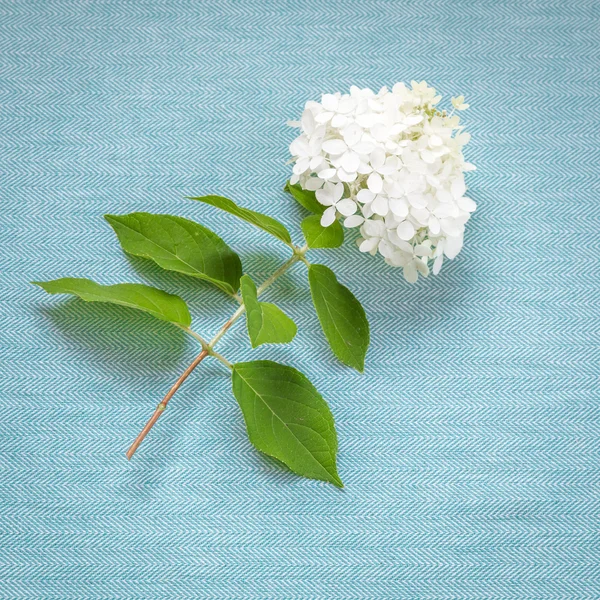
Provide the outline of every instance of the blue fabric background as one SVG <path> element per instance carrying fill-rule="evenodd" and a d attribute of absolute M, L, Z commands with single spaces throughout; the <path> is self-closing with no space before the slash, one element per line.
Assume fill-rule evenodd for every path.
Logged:
<path fill-rule="evenodd" d="M 600 598 L 599 334 L 600 270 L 598 71 L 600 60 L 600 4 L 594 0 L 504 1 L 237 1 L 161 0 L 129 1 L 0 0 L 1 385 L 0 410 L 0 598 L 362 598 Z M 222 233 L 243 258 L 246 270 L 259 281 L 287 256 L 276 240 L 212 209 L 183 200 L 183 195 L 217 192 L 274 215 L 296 230 L 302 213 L 281 190 L 289 172 L 287 147 L 294 135 L 284 121 L 298 116 L 305 100 L 355 84 L 377 87 L 424 77 L 448 98 L 463 92 L 473 107 L 464 115 L 473 139 L 466 155 L 479 169 L 469 176 L 471 193 L 481 207 L 468 225 L 465 250 L 436 277 L 408 286 L 400 273 L 350 247 L 321 255 L 366 305 L 374 336 L 363 377 L 334 361 L 318 329 L 301 264 L 269 295 L 298 321 L 300 334 L 292 346 L 251 351 L 241 322 L 219 348 L 232 360 L 266 357 L 290 363 L 307 373 L 332 406 L 340 438 L 339 468 L 346 489 L 296 478 L 250 448 L 224 367 L 208 360 L 187 382 L 131 464 L 123 454 L 162 396 L 198 350 L 175 329 L 134 311 L 48 296 L 27 281 L 62 276 L 89 276 L 101 282 L 146 281 L 186 297 L 194 311 L 196 328 L 210 337 L 234 309 L 219 293 L 183 276 L 166 276 L 149 264 L 123 256 L 102 213 L 145 210 L 193 217 Z"/>

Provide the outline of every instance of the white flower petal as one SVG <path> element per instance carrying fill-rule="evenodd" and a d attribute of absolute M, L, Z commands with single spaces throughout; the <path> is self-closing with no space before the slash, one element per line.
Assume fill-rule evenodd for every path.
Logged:
<path fill-rule="evenodd" d="M 418 279 L 418 274 L 416 266 L 414 260 L 406 265 L 403 269 L 403 274 L 406 281 L 410 283 L 415 283 Z"/>
<path fill-rule="evenodd" d="M 408 221 L 404 221 L 397 226 L 396 232 L 399 238 L 406 241 L 411 239 L 414 236 L 415 232 L 414 226 Z"/>
<path fill-rule="evenodd" d="M 477 207 L 476 203 L 470 198 L 463 196 L 457 200 L 457 204 L 460 209 L 469 212 L 474 212 Z"/>
<path fill-rule="evenodd" d="M 347 217 L 354 214 L 358 208 L 356 203 L 351 199 L 348 198 L 341 200 L 336 204 L 336 208 L 343 216 Z"/>
<path fill-rule="evenodd" d="M 463 243 L 463 239 L 462 235 L 457 237 L 447 237 L 446 242 L 444 246 L 444 253 L 448 259 L 452 259 L 456 257 L 462 248 Z"/>
<path fill-rule="evenodd" d="M 339 129 L 345 126 L 348 122 L 348 118 L 344 115 L 338 114 L 336 114 L 332 117 L 331 122 L 331 126 L 334 128 Z"/>
<path fill-rule="evenodd" d="M 315 191 L 321 189 L 323 185 L 324 181 L 317 177 L 309 177 L 303 186 L 304 189 L 310 191 Z"/>
<path fill-rule="evenodd" d="M 339 103 L 339 99 L 336 95 L 332 94 L 323 94 L 322 96 L 321 103 L 326 111 L 336 111 Z"/>
<path fill-rule="evenodd" d="M 371 252 L 376 249 L 379 243 L 379 238 L 370 238 L 365 240 L 360 244 L 359 249 L 360 251 L 365 253 L 367 252 Z"/>
<path fill-rule="evenodd" d="M 353 214 L 345 219 L 343 223 L 346 228 L 354 228 L 362 225 L 364 221 L 364 219 L 361 215 L 355 214 Z"/>
<path fill-rule="evenodd" d="M 408 205 L 404 199 L 396 198 L 392 198 L 389 202 L 389 206 L 393 214 L 400 219 L 404 219 L 408 214 Z"/>
<path fill-rule="evenodd" d="M 343 140 L 339 139 L 331 139 L 323 142 L 322 146 L 322 150 L 330 154 L 337 155 L 344 153 L 347 149 L 347 145 Z"/>
<path fill-rule="evenodd" d="M 388 203 L 388 198 L 385 196 L 380 194 L 375 197 L 372 203 L 371 207 L 373 212 L 381 216 L 385 216 L 388 212 L 389 208 Z"/>
<path fill-rule="evenodd" d="M 329 227 L 336 219 L 336 211 L 335 207 L 331 206 L 324 211 L 321 217 L 320 224 L 324 227 Z"/>
<path fill-rule="evenodd" d="M 431 214 L 430 214 L 428 223 L 428 227 L 431 234 L 436 235 L 440 233 L 441 229 L 439 221 L 435 215 Z"/>
<path fill-rule="evenodd" d="M 375 197 L 375 194 L 368 189 L 363 189 L 358 192 L 356 198 L 360 203 L 366 204 L 372 202 Z"/>
<path fill-rule="evenodd" d="M 318 172 L 318 177 L 326 181 L 330 179 L 334 176 L 336 175 L 337 170 L 334 168 L 328 168 Z"/>
<path fill-rule="evenodd" d="M 451 185 L 451 193 L 454 198 L 457 199 L 463 196 L 466 190 L 465 182 L 463 177 L 454 180 Z"/>
<path fill-rule="evenodd" d="M 347 151 L 342 155 L 341 160 L 341 165 L 344 170 L 349 173 L 356 172 L 360 164 L 360 160 L 359 155 L 352 151 Z"/>
<path fill-rule="evenodd" d="M 368 178 L 367 183 L 369 190 L 375 194 L 381 193 L 383 186 L 383 181 L 381 177 L 378 173 L 371 173 Z"/>
<path fill-rule="evenodd" d="M 337 170 L 337 175 L 340 180 L 340 181 L 350 183 L 354 182 L 356 180 L 357 174 L 356 172 L 348 172 L 342 168 L 341 168 Z"/>

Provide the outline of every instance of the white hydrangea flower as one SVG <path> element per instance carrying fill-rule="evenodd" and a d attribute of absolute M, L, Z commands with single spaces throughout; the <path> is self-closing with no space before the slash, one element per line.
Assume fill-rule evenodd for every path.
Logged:
<path fill-rule="evenodd" d="M 412 81 L 410 88 L 399 82 L 390 90 L 385 86 L 377 92 L 352 86 L 349 94 L 323 94 L 321 102 L 307 101 L 300 121 L 288 123 L 302 131 L 289 147 L 294 165 L 291 183 L 299 183 L 303 189 L 315 191 L 317 200 L 326 207 L 320 222 L 325 228 L 341 217 L 346 228 L 360 227 L 361 238 L 358 242 L 360 251 L 381 255 L 389 265 L 402 268 L 407 281 L 414 282 L 421 276 L 440 272 L 444 257 L 453 259 L 461 251 L 465 225 L 476 208 L 475 202 L 466 196 L 464 172 L 476 169 L 464 160 L 462 150 L 471 137 L 463 131 L 458 115 L 437 109 L 441 96 L 425 82 Z M 454 109 L 461 111 L 469 107 L 462 95 L 451 100 Z"/>

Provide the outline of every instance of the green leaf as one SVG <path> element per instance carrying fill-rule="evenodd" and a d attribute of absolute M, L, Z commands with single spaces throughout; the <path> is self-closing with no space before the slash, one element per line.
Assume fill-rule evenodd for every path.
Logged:
<path fill-rule="evenodd" d="M 329 227 L 323 227 L 320 223 L 321 215 L 312 215 L 307 217 L 302 221 L 301 226 L 303 233 L 309 248 L 336 248 L 342 245 L 344 238 L 344 234 L 342 226 L 338 221 L 334 221 Z"/>
<path fill-rule="evenodd" d="M 327 481 L 339 487 L 344 487 L 336 469 L 337 439 L 333 417 L 326 402 L 306 377 L 296 369 L 270 361 L 255 361 L 234 364 L 232 379 L 233 392 L 241 408 L 251 443 L 259 450 L 283 462 L 294 472 L 304 477 Z"/>
<path fill-rule="evenodd" d="M 362 305 L 349 290 L 338 282 L 334 273 L 328 268 L 323 265 L 311 264 L 308 271 L 309 280 L 312 298 L 322 328 L 332 350 L 339 360 L 360 372 L 364 371 L 364 362 L 370 339 L 368 322 Z"/>
<path fill-rule="evenodd" d="M 227 198 L 213 195 L 191 198 L 189 199 L 205 203 L 225 211 L 260 228 L 289 245 L 291 245 L 291 237 L 285 226 L 274 218 L 268 216 L 258 212 L 238 206 L 235 202 Z"/>
<path fill-rule="evenodd" d="M 191 317 L 187 306 L 184 300 L 178 296 L 147 285 L 126 283 L 113 285 L 102 285 L 86 278 L 63 278 L 44 282 L 31 282 L 51 294 L 72 294 L 88 302 L 100 302 L 116 304 L 140 310 L 148 313 L 159 319 L 173 323 L 188 328 L 191 323 Z"/>
<path fill-rule="evenodd" d="M 250 340 L 253 348 L 265 343 L 288 343 L 292 341 L 297 332 L 296 324 L 283 311 L 273 304 L 257 301 L 257 289 L 250 276 L 244 275 L 241 279 L 241 291 L 247 314 L 247 327 Z"/>
<path fill-rule="evenodd" d="M 228 294 L 234 294 L 238 289 L 242 270 L 241 259 L 222 239 L 210 230 L 193 221 L 175 216 L 140 212 L 123 215 L 104 215 L 106 219 L 114 229 L 125 252 L 137 256 L 151 259 L 164 269 L 190 275 L 210 282 Z"/>
<path fill-rule="evenodd" d="M 283 189 L 292 195 L 299 204 L 309 211 L 319 215 L 323 213 L 326 207 L 320 204 L 316 198 L 316 195 L 314 191 L 305 190 L 301 188 L 299 184 L 292 184 L 288 181 Z"/>

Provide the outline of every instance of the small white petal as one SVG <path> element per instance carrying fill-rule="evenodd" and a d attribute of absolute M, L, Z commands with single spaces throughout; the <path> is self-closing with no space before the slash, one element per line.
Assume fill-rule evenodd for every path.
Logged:
<path fill-rule="evenodd" d="M 430 215 L 428 223 L 428 226 L 430 233 L 434 235 L 438 235 L 440 233 L 441 229 L 439 221 L 435 215 L 431 214 Z"/>
<path fill-rule="evenodd" d="M 366 239 L 360 244 L 359 249 L 362 252 L 371 252 L 376 249 L 379 243 L 379 239 L 374 237 L 372 238 Z"/>
<path fill-rule="evenodd" d="M 420 260 L 418 259 L 413 262 L 415 262 L 415 266 L 418 271 L 422 276 L 427 277 L 429 273 L 429 269 L 427 265 L 426 259 L 422 259 Z"/>
<path fill-rule="evenodd" d="M 345 219 L 344 222 L 344 226 L 347 228 L 352 228 L 357 227 L 363 224 L 364 220 L 364 219 L 361 215 L 353 214 Z"/>
<path fill-rule="evenodd" d="M 356 106 L 356 101 L 349 95 L 345 95 L 340 98 L 338 105 L 337 111 L 344 114 L 350 113 Z"/>
<path fill-rule="evenodd" d="M 408 115 L 402 120 L 405 124 L 410 126 L 415 125 L 419 123 L 423 120 L 423 116 L 421 115 Z"/>
<path fill-rule="evenodd" d="M 321 226 L 326 227 L 330 226 L 336 219 L 336 211 L 335 207 L 331 206 L 324 211 L 321 218 L 320 222 Z"/>
<path fill-rule="evenodd" d="M 403 274 L 406 281 L 410 283 L 415 283 L 418 279 L 418 274 L 416 266 L 414 260 L 406 265 L 403 269 Z"/>
<path fill-rule="evenodd" d="M 415 255 L 425 257 L 429 257 L 431 254 L 431 248 L 428 246 L 424 244 L 419 244 L 414 247 L 414 251 Z"/>
<path fill-rule="evenodd" d="M 315 191 L 321 189 L 323 185 L 324 181 L 317 177 L 309 177 L 303 186 L 304 190 Z"/>
<path fill-rule="evenodd" d="M 328 140 L 323 143 L 322 147 L 323 151 L 324 151 L 330 154 L 337 155 L 344 153 L 346 151 L 347 147 L 346 143 L 340 139 L 331 139 L 333 140 Z"/>
<path fill-rule="evenodd" d="M 463 243 L 463 239 L 462 235 L 457 237 L 447 237 L 446 242 L 444 246 L 444 253 L 448 259 L 452 259 L 456 257 L 460 251 L 462 247 Z"/>
<path fill-rule="evenodd" d="M 326 123 L 330 121 L 334 115 L 334 113 L 325 111 L 320 113 L 315 116 L 315 121 L 320 124 L 322 124 Z"/>
<path fill-rule="evenodd" d="M 375 147 L 373 143 L 368 141 L 363 140 L 352 146 L 354 151 L 361 155 L 367 155 L 374 151 Z"/>
<path fill-rule="evenodd" d="M 458 207 L 462 210 L 469 212 L 474 212 L 477 207 L 476 203 L 470 198 L 463 196 L 457 200 Z"/>
<path fill-rule="evenodd" d="M 443 262 L 443 257 L 444 257 L 443 253 L 436 258 L 434 262 L 432 271 L 434 275 L 436 275 L 440 272 Z"/>
<path fill-rule="evenodd" d="M 337 170 L 333 168 L 328 168 L 318 172 L 318 177 L 326 181 L 332 178 L 336 174 Z"/>
<path fill-rule="evenodd" d="M 358 192 L 358 193 L 356 197 L 358 201 L 364 204 L 366 204 L 372 202 L 375 197 L 375 194 L 368 189 L 363 189 Z"/>
<path fill-rule="evenodd" d="M 319 156 L 314 156 L 310 161 L 309 166 L 310 170 L 314 172 L 320 170 L 320 166 L 324 161 L 323 157 Z"/>
<path fill-rule="evenodd" d="M 413 207 L 418 208 L 425 208 L 428 204 L 428 200 L 427 196 L 422 194 L 416 193 L 412 193 L 407 196 L 409 202 Z"/>
<path fill-rule="evenodd" d="M 454 219 L 450 218 L 442 218 L 440 222 L 442 230 L 449 236 L 456 236 L 460 235 L 461 231 L 460 227 L 458 225 Z"/>
<path fill-rule="evenodd" d="M 386 258 L 391 258 L 394 254 L 394 247 L 384 240 L 381 240 L 378 247 L 378 250 L 381 255 Z"/>
<path fill-rule="evenodd" d="M 348 118 L 344 115 L 336 114 L 332 117 L 331 122 L 331 126 L 334 128 L 338 129 L 343 127 L 347 124 L 348 120 Z"/>
<path fill-rule="evenodd" d="M 344 186 L 343 184 L 338 182 L 333 186 L 332 191 L 332 198 L 334 202 L 338 202 L 342 197 L 344 193 Z"/>
<path fill-rule="evenodd" d="M 352 151 L 347 151 L 342 155 L 341 160 L 341 165 L 344 170 L 349 173 L 356 172 L 360 164 L 360 160 L 359 155 Z"/>
<path fill-rule="evenodd" d="M 336 204 L 336 208 L 343 216 L 347 217 L 354 214 L 358 208 L 356 203 L 351 199 L 347 198 L 340 201 Z"/>
<path fill-rule="evenodd" d="M 377 195 L 373 201 L 371 207 L 373 212 L 381 216 L 385 216 L 388 212 L 389 208 L 388 207 L 388 200 L 386 196 L 382 195 Z"/>
<path fill-rule="evenodd" d="M 325 110 L 330 111 L 336 111 L 339 103 L 339 99 L 336 95 L 332 94 L 323 94 L 322 96 L 321 103 L 325 109 Z"/>
<path fill-rule="evenodd" d="M 410 239 L 414 236 L 415 232 L 414 226 L 408 221 L 404 221 L 397 226 L 396 232 L 399 238 L 406 241 Z"/>
<path fill-rule="evenodd" d="M 372 173 L 369 177 L 367 181 L 367 185 L 370 191 L 376 194 L 381 193 L 383 186 L 383 181 L 381 177 L 378 173 Z"/>
<path fill-rule="evenodd" d="M 371 134 L 376 141 L 383 142 L 389 137 L 390 131 L 389 127 L 383 123 L 376 123 L 370 130 Z"/>
<path fill-rule="evenodd" d="M 337 175 L 340 180 L 340 181 L 350 183 L 354 182 L 356 180 L 357 174 L 356 172 L 348 172 L 342 168 L 341 168 L 337 170 Z"/>
<path fill-rule="evenodd" d="M 352 124 L 346 127 L 345 127 L 342 133 L 344 140 L 348 146 L 354 149 L 358 152 L 354 147 L 355 145 L 359 144 L 363 134 L 363 130 L 358 124 Z"/>
<path fill-rule="evenodd" d="M 464 195 L 466 188 L 464 180 L 461 175 L 461 178 L 454 180 L 451 185 L 451 191 L 453 198 L 457 199 Z"/>
<path fill-rule="evenodd" d="M 408 206 L 405 200 L 397 198 L 391 198 L 389 204 L 390 208 L 393 214 L 401 219 L 402 219 L 408 215 Z"/>
<path fill-rule="evenodd" d="M 318 202 L 324 206 L 331 206 L 334 202 L 331 192 L 328 188 L 329 183 L 325 183 L 326 187 L 322 189 L 317 190 L 315 195 Z"/>

